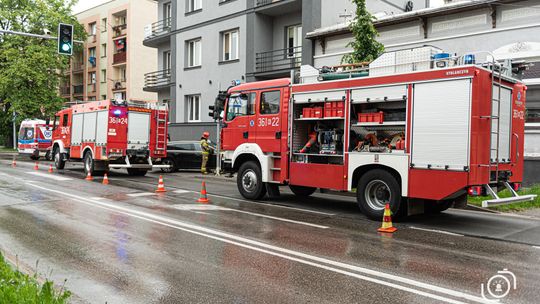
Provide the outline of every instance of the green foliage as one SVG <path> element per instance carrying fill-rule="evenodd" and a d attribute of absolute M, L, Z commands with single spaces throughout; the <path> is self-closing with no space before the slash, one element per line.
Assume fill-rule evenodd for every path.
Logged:
<path fill-rule="evenodd" d="M 533 201 L 513 203 L 513 204 L 494 206 L 488 208 L 490 209 L 504 212 L 521 211 L 533 208 L 540 208 L 540 185 L 536 185 L 529 188 L 524 188 L 517 193 L 521 195 L 534 194 L 538 195 Z M 483 200 L 491 199 L 491 197 L 469 197 L 468 202 L 474 206 L 481 206 Z M 511 194 L 508 190 L 504 190 L 497 194 L 502 198 L 509 197 L 510 198 Z"/>
<path fill-rule="evenodd" d="M 11 132 L 11 119 L 13 111 L 17 112 L 19 122 L 27 118 L 42 118 L 49 117 L 61 108 L 63 101 L 57 92 L 62 75 L 61 71 L 67 69 L 69 62 L 69 56 L 61 56 L 57 54 L 57 40 L 48 40 L 14 35 L 0 34 L 0 143 L 10 144 L 5 140 Z M 77 0 L 0 0 L 0 29 L 37 34 L 44 34 L 44 29 L 49 29 L 56 36 L 58 23 L 74 24 L 75 28 L 74 37 L 78 40 L 83 40 L 86 35 L 83 27 L 71 13 L 72 7 Z M 78 46 L 79 50 L 83 46 Z"/>
<path fill-rule="evenodd" d="M 376 40 L 378 33 L 373 24 L 374 17 L 369 12 L 367 9 L 365 0 L 351 0 L 356 6 L 356 15 L 353 21 L 349 26 L 354 38 L 351 42 L 347 44 L 347 47 L 352 47 L 353 52 L 342 57 L 342 63 L 347 63 L 351 64 L 354 63 L 369 62 L 380 56 L 384 51 L 384 46 Z"/>
<path fill-rule="evenodd" d="M 39 284 L 37 280 L 37 274 L 31 276 L 12 269 L 12 267 L 6 263 L 2 254 L 0 252 L 0 303 L 21 304 L 60 304 L 67 303 L 71 293 L 64 290 L 56 291 L 53 282 L 46 280 L 43 284 Z"/>

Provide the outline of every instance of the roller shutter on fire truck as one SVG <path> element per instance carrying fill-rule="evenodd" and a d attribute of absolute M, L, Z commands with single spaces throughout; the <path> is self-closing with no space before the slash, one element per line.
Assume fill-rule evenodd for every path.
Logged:
<path fill-rule="evenodd" d="M 149 143 L 150 115 L 150 113 L 142 112 L 136 112 L 130 111 L 128 114 L 128 120 L 129 124 L 128 131 L 128 149 L 138 150 L 143 148 L 148 147 Z"/>

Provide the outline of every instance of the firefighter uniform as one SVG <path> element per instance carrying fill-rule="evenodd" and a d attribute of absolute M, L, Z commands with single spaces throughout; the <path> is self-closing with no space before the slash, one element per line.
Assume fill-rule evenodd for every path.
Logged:
<path fill-rule="evenodd" d="M 201 147 L 202 151 L 202 157 L 201 172 L 202 174 L 206 174 L 208 173 L 207 168 L 207 164 L 209 159 L 209 155 L 212 150 L 208 142 L 208 138 L 209 136 L 208 132 L 204 132 L 200 142 Z"/>

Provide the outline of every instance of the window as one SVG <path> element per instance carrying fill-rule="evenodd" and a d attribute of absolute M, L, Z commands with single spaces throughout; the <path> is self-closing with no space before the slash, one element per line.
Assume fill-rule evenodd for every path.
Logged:
<path fill-rule="evenodd" d="M 119 73 L 121 81 L 126 81 L 127 78 L 126 69 L 125 67 L 121 67 L 119 71 Z"/>
<path fill-rule="evenodd" d="M 94 72 L 90 72 L 88 76 L 89 76 L 89 83 L 91 84 L 95 84 L 96 82 L 96 73 Z"/>
<path fill-rule="evenodd" d="M 201 65 L 201 39 L 198 39 L 190 41 L 187 44 L 187 66 L 190 67 L 196 67 Z"/>
<path fill-rule="evenodd" d="M 261 94 L 260 105 L 260 109 L 259 113 L 264 115 L 265 114 L 278 114 L 280 110 L 280 91 L 270 91 L 268 92 L 264 92 Z"/>
<path fill-rule="evenodd" d="M 97 27 L 96 28 L 96 23 L 94 22 L 89 24 L 89 35 L 94 36 L 92 35 L 96 35 Z"/>
<path fill-rule="evenodd" d="M 188 116 L 188 122 L 200 122 L 200 95 L 193 95 L 191 96 L 187 96 Z"/>
<path fill-rule="evenodd" d="M 101 45 L 101 57 L 106 57 L 107 55 L 107 45 L 108 44 L 104 43 L 102 44 Z"/>
<path fill-rule="evenodd" d="M 96 49 L 97 48 L 93 47 L 89 49 L 89 57 L 94 57 L 95 59 L 96 55 Z"/>
<path fill-rule="evenodd" d="M 232 30 L 234 31 L 230 31 L 222 33 L 223 49 L 222 60 L 224 61 L 235 60 L 239 58 L 238 49 L 238 39 L 239 35 L 238 30 Z"/>
<path fill-rule="evenodd" d="M 240 94 L 231 96 L 228 101 L 227 106 L 227 115 L 226 120 L 229 121 L 233 120 L 235 117 L 242 116 L 251 115 L 255 114 L 256 93 L 252 93 L 248 94 Z"/>
<path fill-rule="evenodd" d="M 64 114 L 63 117 L 62 122 L 62 126 L 68 126 L 68 114 Z"/>
<path fill-rule="evenodd" d="M 101 32 L 107 32 L 107 28 L 108 26 L 107 22 L 107 18 L 102 18 L 101 23 Z"/>
<path fill-rule="evenodd" d="M 202 0 L 187 0 L 187 10 L 188 14 L 190 12 L 196 11 L 202 9 Z"/>
<path fill-rule="evenodd" d="M 101 95 L 101 100 L 106 100 L 107 98 L 107 96 L 105 95 Z"/>
<path fill-rule="evenodd" d="M 163 17 L 165 24 L 166 27 L 170 27 L 171 23 L 172 13 L 172 7 L 171 2 L 167 2 L 169 3 L 165 3 L 163 7 Z"/>
<path fill-rule="evenodd" d="M 298 25 L 294 26 L 291 26 L 287 27 L 286 31 L 287 35 L 286 48 L 288 49 L 287 54 L 288 58 L 300 57 L 302 52 L 298 49 L 302 46 L 302 26 Z"/>
<path fill-rule="evenodd" d="M 102 83 L 105 83 L 107 78 L 107 76 L 106 69 L 102 69 L 101 72 L 101 76 L 100 78 Z"/>
<path fill-rule="evenodd" d="M 171 68 L 171 52 L 169 51 L 165 51 L 163 54 L 163 69 L 166 70 L 170 70 Z"/>

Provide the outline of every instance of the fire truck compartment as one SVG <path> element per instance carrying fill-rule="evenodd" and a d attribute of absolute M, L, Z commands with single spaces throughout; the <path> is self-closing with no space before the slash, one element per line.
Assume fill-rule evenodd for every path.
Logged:
<path fill-rule="evenodd" d="M 129 111 L 128 114 L 129 127 L 128 130 L 128 150 L 140 150 L 147 149 L 149 144 L 150 117 L 150 113 L 142 112 L 137 112 Z"/>
<path fill-rule="evenodd" d="M 80 114 L 74 114 L 72 120 L 71 141 L 71 145 L 80 145 L 82 144 L 83 132 L 83 128 L 84 114 L 82 113 Z"/>

